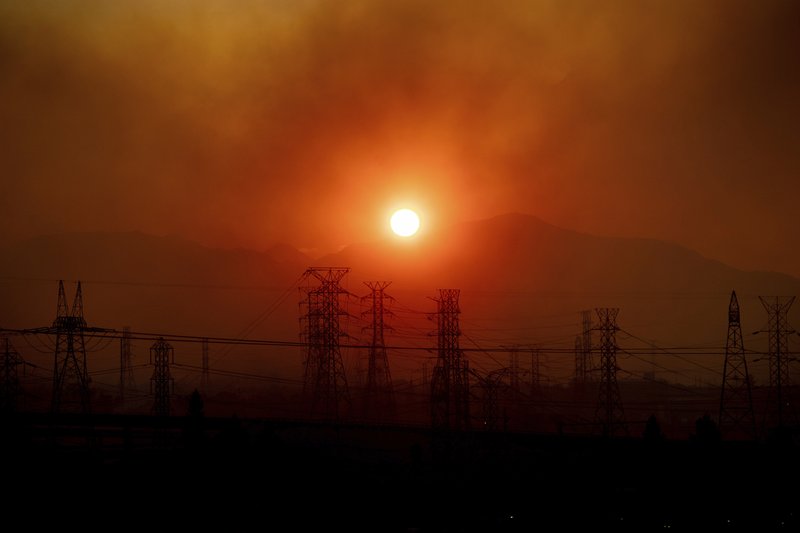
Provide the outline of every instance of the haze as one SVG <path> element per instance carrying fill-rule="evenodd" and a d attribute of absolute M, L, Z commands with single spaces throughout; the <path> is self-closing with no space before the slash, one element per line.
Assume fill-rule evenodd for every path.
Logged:
<path fill-rule="evenodd" d="M 795 2 L 614 2 L 602 7 L 592 2 L 507 2 L 491 7 L 482 2 L 155 2 L 88 2 L 10 1 L 0 6 L 0 96 L 3 222 L 0 238 L 7 242 L 50 232 L 139 230 L 158 235 L 175 234 L 213 246 L 264 249 L 283 241 L 316 255 L 386 236 L 390 211 L 400 204 L 418 208 L 433 227 L 510 212 L 528 212 L 562 227 L 603 235 L 652 237 L 677 242 L 740 268 L 800 273 L 794 206 L 800 190 L 798 136 L 800 80 L 800 8 Z"/>

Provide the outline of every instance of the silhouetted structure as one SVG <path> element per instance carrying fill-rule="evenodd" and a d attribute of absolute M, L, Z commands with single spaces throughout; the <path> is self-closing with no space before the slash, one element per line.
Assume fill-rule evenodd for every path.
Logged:
<path fill-rule="evenodd" d="M 743 343 L 740 316 L 740 310 L 735 291 L 732 291 L 728 311 L 728 331 L 724 364 L 719 416 L 719 430 L 724 435 L 756 438 L 755 420 L 752 399 L 751 386 Z"/>
<path fill-rule="evenodd" d="M 304 394 L 311 399 L 311 415 L 329 420 L 339 420 L 350 406 L 350 401 L 346 377 L 340 351 L 340 337 L 345 335 L 340 328 L 340 316 L 345 314 L 340 305 L 340 297 L 348 293 L 339 284 L 350 268 L 311 268 L 306 271 L 305 276 L 310 282 L 312 278 L 318 281 L 319 285 L 307 288 L 304 303 L 306 310 L 304 317 L 306 323 L 304 334 L 308 345 L 304 371 Z"/>
<path fill-rule="evenodd" d="M 19 354 L 12 346 L 8 337 L 2 339 L 3 345 L 3 349 L 2 360 L 0 364 L 0 412 L 12 412 L 16 410 L 18 398 L 20 393 L 20 386 L 18 372 L 18 367 L 24 363 Z"/>
<path fill-rule="evenodd" d="M 131 332 L 130 327 L 124 326 L 120 341 L 120 369 L 119 390 L 120 400 L 124 401 L 125 397 L 125 390 L 135 387 L 135 383 L 132 366 L 132 355 Z"/>
<path fill-rule="evenodd" d="M 160 338 L 150 347 L 150 362 L 154 365 L 154 369 L 151 379 L 151 392 L 154 397 L 153 414 L 157 416 L 169 416 L 171 411 L 171 398 L 173 391 L 174 383 L 170 373 L 169 365 L 174 361 L 174 351 L 171 345 L 162 338 Z"/>
<path fill-rule="evenodd" d="M 460 430 L 469 429 L 469 382 L 468 377 L 469 365 L 460 348 L 459 343 L 460 332 L 459 323 L 460 310 L 458 301 L 460 292 L 458 289 L 439 289 L 440 297 L 436 300 L 438 309 L 437 317 L 438 356 L 431 383 L 431 408 L 432 424 L 435 429 Z"/>
<path fill-rule="evenodd" d="M 396 415 L 395 401 L 388 358 L 384 340 L 385 318 L 390 313 L 386 308 L 386 302 L 393 299 L 384 292 L 391 282 L 377 281 L 364 283 L 370 288 L 371 294 L 363 298 L 370 302 L 370 308 L 364 314 L 370 316 L 371 322 L 367 329 L 373 334 L 368 353 L 368 369 L 364 409 L 364 415 L 367 420 L 393 420 Z"/>
<path fill-rule="evenodd" d="M 78 282 L 72 309 L 68 307 L 64 289 L 63 281 L 59 280 L 57 315 L 52 327 L 56 334 L 54 361 L 53 388 L 51 407 L 52 413 L 77 406 L 80 411 L 86 413 L 90 412 L 90 403 L 89 380 L 86 364 L 86 353 L 84 337 L 84 332 L 87 328 L 87 324 L 84 318 L 81 282 Z"/>
<path fill-rule="evenodd" d="M 617 379 L 616 353 L 617 349 L 616 340 L 616 332 L 618 328 L 616 321 L 619 312 L 619 308 L 596 308 L 596 312 L 599 322 L 597 329 L 600 333 L 600 375 L 599 394 L 597 412 L 597 418 L 601 425 L 604 435 L 610 436 L 627 431 Z"/>
<path fill-rule="evenodd" d="M 769 342 L 768 358 L 769 362 L 769 389 L 767 403 L 767 409 L 764 422 L 765 428 L 782 427 L 786 424 L 791 402 L 789 391 L 791 386 L 789 368 L 790 355 L 788 344 L 788 334 L 795 332 L 788 324 L 788 312 L 796 297 L 777 297 L 771 298 L 759 297 L 769 317 L 769 328 L 768 332 Z"/>

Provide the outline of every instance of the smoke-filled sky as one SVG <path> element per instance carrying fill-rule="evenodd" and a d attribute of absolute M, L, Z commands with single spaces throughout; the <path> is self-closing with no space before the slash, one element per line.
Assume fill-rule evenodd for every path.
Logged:
<path fill-rule="evenodd" d="M 158 234 L 176 234 L 214 246 L 266 248 L 280 241 L 320 252 L 384 236 L 390 210 L 401 204 L 419 209 L 428 228 L 515 211 L 533 214 L 559 226 L 604 235 L 651 237 L 678 242 L 738 267 L 785 271 L 800 276 L 797 206 L 800 183 L 800 3 L 767 1 L 447 1 L 179 1 L 143 0 L 99 1 L 7 0 L 0 5 L 1 241 L 66 231 L 138 230 Z"/>

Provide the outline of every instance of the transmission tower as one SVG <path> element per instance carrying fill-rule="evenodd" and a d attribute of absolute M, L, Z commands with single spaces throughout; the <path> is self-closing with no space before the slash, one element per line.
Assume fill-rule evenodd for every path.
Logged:
<path fill-rule="evenodd" d="M 18 374 L 18 366 L 23 365 L 23 360 L 13 347 L 8 338 L 4 338 L 3 343 L 2 366 L 0 366 L 0 413 L 7 413 L 14 412 L 17 407 L 17 402 L 20 392 L 20 388 Z"/>
<path fill-rule="evenodd" d="M 744 348 L 740 317 L 740 310 L 735 291 L 732 290 L 728 314 L 728 329 L 720 404 L 719 421 L 719 429 L 724 434 L 756 437 L 756 432 L 751 391 L 751 387 Z"/>
<path fill-rule="evenodd" d="M 759 297 L 769 317 L 769 349 L 768 353 L 769 367 L 769 388 L 765 421 L 766 427 L 783 427 L 786 422 L 786 417 L 790 415 L 791 401 L 789 392 L 791 385 L 789 371 L 790 352 L 788 342 L 788 336 L 795 331 L 788 324 L 788 312 L 796 297 L 777 297 L 771 298 Z"/>
<path fill-rule="evenodd" d="M 132 355 L 131 332 L 130 326 L 124 326 L 120 341 L 120 369 L 119 388 L 120 400 L 124 401 L 126 389 L 131 389 L 135 387 L 134 376 L 132 366 Z"/>
<path fill-rule="evenodd" d="M 469 383 L 468 378 L 469 366 L 459 347 L 460 330 L 459 325 L 459 315 L 460 311 L 458 302 L 460 291 L 456 289 L 439 289 L 440 296 L 437 302 L 438 311 L 437 316 L 438 355 L 431 382 L 431 402 L 432 424 L 435 429 L 456 430 L 469 429 Z"/>
<path fill-rule="evenodd" d="M 207 338 L 204 338 L 201 343 L 202 355 L 202 363 L 201 386 L 203 393 L 207 395 L 209 391 L 210 382 L 209 363 L 209 342 Z"/>
<path fill-rule="evenodd" d="M 369 301 L 370 308 L 363 314 L 370 316 L 371 323 L 368 328 L 372 334 L 372 340 L 369 348 L 367 381 L 364 408 L 364 419 L 393 420 L 396 415 L 396 410 L 387 352 L 384 341 L 384 330 L 389 328 L 385 324 L 385 317 L 391 314 L 386 307 L 386 301 L 393 299 L 384 292 L 391 282 L 378 281 L 365 283 L 372 293 L 361 299 Z"/>
<path fill-rule="evenodd" d="M 340 297 L 349 293 L 341 287 L 340 283 L 350 268 L 311 268 L 306 271 L 305 276 L 307 280 L 317 279 L 319 285 L 306 288 L 304 303 L 306 310 L 304 317 L 306 323 L 304 334 L 308 348 L 304 366 L 304 392 L 311 401 L 311 415 L 329 420 L 339 420 L 350 406 L 350 401 L 346 377 L 340 351 L 339 337 L 346 335 L 340 328 L 340 316 L 345 314 L 340 305 Z"/>
<path fill-rule="evenodd" d="M 153 414 L 157 416 L 169 416 L 171 407 L 170 402 L 174 387 L 174 382 L 171 376 L 169 367 L 174 361 L 174 351 L 171 345 L 162 338 L 160 338 L 150 347 L 150 363 L 154 365 L 154 370 L 151 379 L 151 392 L 154 396 Z"/>
<path fill-rule="evenodd" d="M 595 308 L 599 323 L 597 328 L 600 333 L 600 374 L 599 395 L 597 411 L 597 418 L 601 425 L 605 436 L 611 436 L 621 431 L 627 433 L 626 425 L 617 380 L 616 353 L 617 349 L 615 333 L 619 329 L 615 321 L 619 312 L 619 308 Z"/>
<path fill-rule="evenodd" d="M 63 281 L 59 281 L 57 312 L 57 316 L 53 324 L 56 335 L 53 388 L 51 408 L 54 413 L 67 408 L 79 408 L 81 412 L 88 413 L 90 409 L 89 379 L 86 364 L 86 353 L 84 339 L 84 331 L 87 327 L 83 312 L 82 291 L 80 282 L 78 282 L 71 312 L 68 307 L 64 289 Z"/>

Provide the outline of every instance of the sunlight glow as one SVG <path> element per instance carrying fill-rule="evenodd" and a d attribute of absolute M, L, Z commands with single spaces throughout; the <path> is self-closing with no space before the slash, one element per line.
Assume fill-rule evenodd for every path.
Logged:
<path fill-rule="evenodd" d="M 418 216 L 413 210 L 407 209 L 400 209 L 393 213 L 390 221 L 391 229 L 396 235 L 404 237 L 409 237 L 415 234 L 418 230 L 420 226 L 420 221 Z"/>

